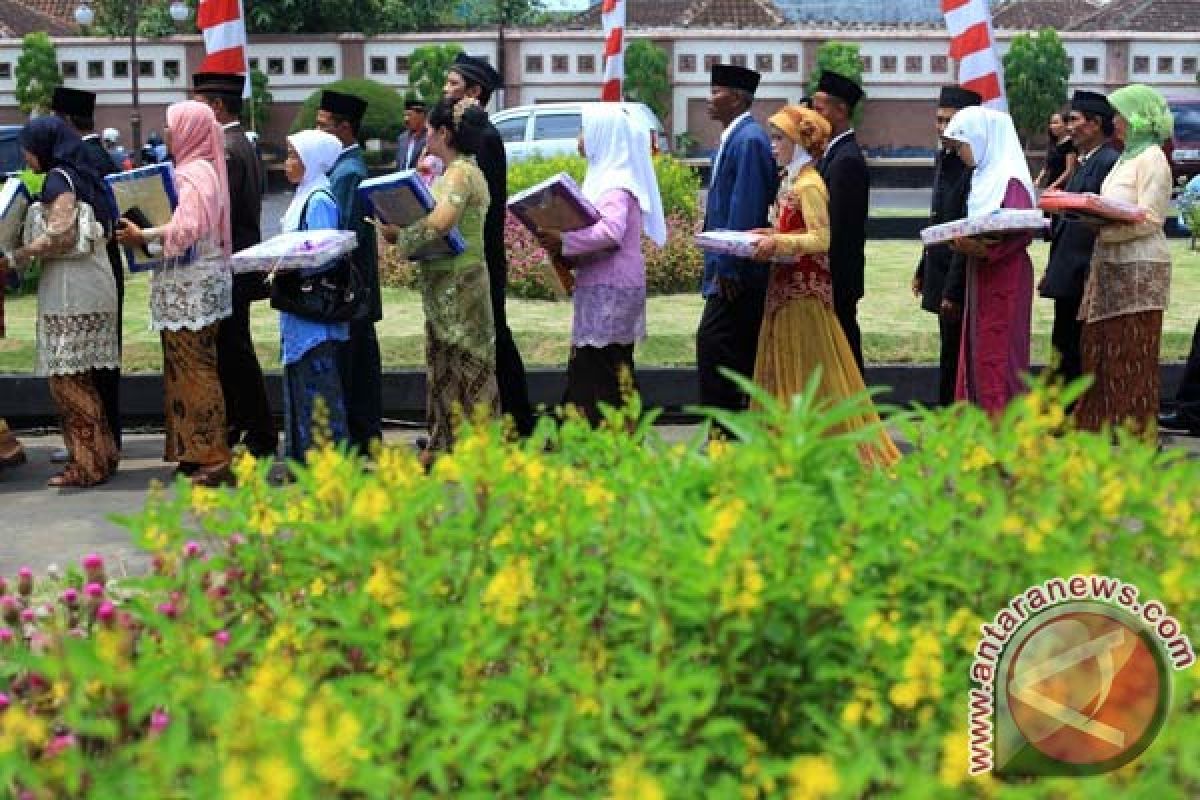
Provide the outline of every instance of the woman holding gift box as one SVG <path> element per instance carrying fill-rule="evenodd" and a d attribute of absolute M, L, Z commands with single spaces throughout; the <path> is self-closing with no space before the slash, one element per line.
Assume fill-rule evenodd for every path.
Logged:
<path fill-rule="evenodd" d="M 564 233 L 545 231 L 538 237 L 551 256 L 564 259 L 575 271 L 574 307 L 571 352 L 568 363 L 565 403 L 576 407 L 594 425 L 601 423 L 600 403 L 617 407 L 634 385 L 634 345 L 646 337 L 646 293 L 645 264 L 641 246 L 642 230 L 660 248 L 666 241 L 667 233 L 663 208 L 652 160 L 649 135 L 618 103 L 584 106 L 579 146 L 589 165 L 581 192 L 596 207 L 601 219 L 590 227 Z"/>
<path fill-rule="evenodd" d="M 286 448 L 287 456 L 300 462 L 313 444 L 313 418 L 318 397 L 324 403 L 326 432 L 335 441 L 347 440 L 348 430 L 343 388 L 337 361 L 337 343 L 350 340 L 349 322 L 331 323 L 312 321 L 287 312 L 280 312 L 281 356 L 284 367 L 284 385 Z M 285 172 L 288 180 L 298 187 L 280 223 L 284 233 L 300 230 L 340 229 L 339 211 L 326 174 L 342 152 L 342 144 L 336 136 L 322 131 L 306 130 L 289 136 Z M 311 271 L 319 274 L 325 267 Z"/>
<path fill-rule="evenodd" d="M 428 465 L 435 453 L 453 448 L 455 412 L 470 414 L 481 408 L 494 417 L 499 414 L 495 341 L 488 273 L 484 262 L 483 237 L 484 216 L 491 201 L 487 183 L 475 160 L 487 119 L 486 113 L 469 100 L 454 101 L 446 98 L 430 111 L 426 151 L 444 161 L 446 171 L 430 186 L 437 204 L 430 214 L 405 229 L 382 225 L 383 236 L 407 254 L 443 237 L 457 226 L 467 245 L 461 255 L 432 258 L 418 262 L 418 276 L 426 320 L 427 414 L 430 442 L 421 459 Z"/>
<path fill-rule="evenodd" d="M 166 435 L 165 460 L 179 462 L 177 473 L 189 476 L 196 485 L 216 485 L 231 480 L 224 398 L 218 376 L 216 340 L 218 323 L 232 313 L 232 278 L 229 263 L 232 244 L 223 130 L 206 104 L 188 100 L 167 107 L 167 147 L 174 158 L 178 203 L 168 224 L 155 228 L 141 229 L 125 218 L 119 223 L 118 240 L 129 247 L 160 243 L 167 263 L 153 272 L 150 294 L 151 323 L 160 334 L 163 347 Z"/>
<path fill-rule="evenodd" d="M 1163 314 L 1169 298 L 1171 262 L 1163 225 L 1171 203 L 1172 171 L 1161 146 L 1173 133 L 1173 116 L 1162 94 L 1147 86 L 1135 84 L 1113 92 L 1107 99 L 1117 115 L 1113 121 L 1117 136 L 1125 142 L 1124 151 L 1102 185 L 1101 197 L 1133 203 L 1147 212 L 1143 223 L 1110 223 L 1099 229 L 1079 315 L 1084 324 L 1081 345 L 1084 373 L 1092 375 L 1094 381 L 1075 408 L 1075 420 L 1082 429 L 1099 430 L 1105 426 L 1126 425 L 1152 440 L 1156 435 L 1156 419 L 1159 403 L 1159 352 Z"/>
<path fill-rule="evenodd" d="M 112 223 L 101 177 L 84 164 L 80 154 L 81 139 L 60 117 L 40 117 L 21 129 L 20 140 L 29 168 L 46 176 L 39 202 L 30 207 L 24 229 L 24 245 L 1 259 L 3 267 L 27 265 L 33 258 L 40 258 L 43 270 L 39 280 L 37 338 L 37 373 L 48 376 L 48 385 L 62 421 L 62 431 L 69 458 L 62 471 L 48 481 L 51 487 L 88 487 L 105 482 L 117 468 L 118 453 L 96 383 L 97 370 L 119 368 L 118 336 L 119 322 L 116 285 L 104 248 Z"/>
<path fill-rule="evenodd" d="M 754 381 L 786 404 L 793 395 L 803 392 L 811 375 L 820 368 L 819 399 L 830 405 L 867 391 L 853 352 L 833 308 L 833 288 L 828 256 L 830 229 L 828 192 L 811 155 L 823 152 L 831 136 L 831 126 L 820 113 L 800 106 L 787 106 L 768 119 L 774 156 L 785 172 L 770 217 L 774 227 L 757 231 L 763 235 L 754 252 L 755 261 L 772 262 L 754 370 Z M 891 465 L 900 455 L 867 398 L 862 411 L 839 425 L 840 431 L 876 427 L 879 436 L 863 443 L 859 452 L 864 463 Z"/>
<path fill-rule="evenodd" d="M 956 398 L 976 404 L 995 416 L 1003 412 L 1010 400 L 1023 391 L 1022 375 L 1029 371 L 1033 280 L 1033 268 L 1026 249 L 1033 238 L 1027 232 L 996 237 L 965 237 L 954 240 L 951 247 L 967 256 L 967 281 Z M 942 135 L 954 145 L 961 159 L 973 170 L 967 204 L 968 219 L 983 217 L 1002 209 L 1032 209 L 1035 193 L 1023 150 L 1009 115 L 979 106 L 957 111 Z"/>

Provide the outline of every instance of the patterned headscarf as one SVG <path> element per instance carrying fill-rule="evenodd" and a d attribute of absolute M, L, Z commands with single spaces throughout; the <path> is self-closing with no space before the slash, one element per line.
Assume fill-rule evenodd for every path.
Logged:
<path fill-rule="evenodd" d="M 171 138 L 170 145 L 175 160 L 177 181 L 188 183 L 201 199 L 206 218 L 206 230 L 220 230 L 221 247 L 227 257 L 232 251 L 229 189 L 225 157 L 224 132 L 208 105 L 197 101 L 185 101 L 170 105 L 165 113 Z"/>
<path fill-rule="evenodd" d="M 1134 84 L 1118 90 L 1108 96 L 1109 104 L 1128 122 L 1121 162 L 1135 157 L 1154 145 L 1161 145 L 1174 134 L 1174 120 L 1166 99 L 1156 90 L 1143 84 Z"/>

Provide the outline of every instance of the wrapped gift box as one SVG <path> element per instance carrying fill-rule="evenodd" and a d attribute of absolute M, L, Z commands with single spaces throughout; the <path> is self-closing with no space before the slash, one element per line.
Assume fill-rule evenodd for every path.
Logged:
<path fill-rule="evenodd" d="M 1024 233 L 1040 233 L 1048 227 L 1048 221 L 1041 210 L 1015 210 L 1003 209 L 986 215 L 965 218 L 925 228 L 920 233 L 921 240 L 926 246 L 944 243 L 956 239 L 977 236 Z"/>
<path fill-rule="evenodd" d="M 312 269 L 322 266 L 339 257 L 353 252 L 357 244 L 357 233 L 350 231 L 328 230 L 312 230 L 283 233 L 234 254 L 231 261 L 233 273 L 258 272 L 272 272 L 278 270 Z"/>
<path fill-rule="evenodd" d="M 763 237 L 759 234 L 743 231 L 721 230 L 714 230 L 700 233 L 695 236 L 694 240 L 697 246 L 706 251 L 724 255 L 730 255 L 740 258 L 751 258 L 757 244 Z M 789 256 L 771 259 L 776 263 L 788 263 L 797 259 Z"/>
<path fill-rule="evenodd" d="M 436 205 L 435 199 L 416 170 L 406 170 L 362 181 L 357 190 L 366 214 L 388 224 L 400 227 L 408 227 L 428 215 Z M 466 242 L 455 227 L 441 241 L 432 243 L 407 256 L 416 260 L 438 257 L 458 255 L 466 251 Z"/>
<path fill-rule="evenodd" d="M 1146 220 L 1146 211 L 1137 205 L 1091 193 L 1078 193 L 1053 190 L 1046 190 L 1039 200 L 1039 208 L 1050 213 L 1064 214 L 1070 216 L 1084 216 L 1096 218 L 1103 221 L 1127 223 L 1140 223 Z"/>
<path fill-rule="evenodd" d="M 12 176 L 7 179 L 0 190 L 0 249 L 10 251 L 20 246 L 25 217 L 32 200 L 27 188 L 18 176 Z"/>
<path fill-rule="evenodd" d="M 118 211 L 119 216 L 135 218 L 140 222 L 148 223 L 150 227 L 159 227 L 169 223 L 178 202 L 173 167 L 168 163 L 160 163 L 106 176 L 105 180 L 110 196 Z M 139 272 L 163 266 L 169 261 L 160 253 L 152 253 L 141 247 L 124 246 L 126 265 L 130 272 Z M 190 249 L 183 257 L 171 259 L 176 265 L 191 262 L 194 252 Z"/>
<path fill-rule="evenodd" d="M 584 197 L 575 181 L 564 171 L 508 198 L 507 207 L 534 235 L 544 230 L 552 230 L 562 232 L 573 231 L 588 227 L 599 221 L 600 215 L 591 203 Z"/>

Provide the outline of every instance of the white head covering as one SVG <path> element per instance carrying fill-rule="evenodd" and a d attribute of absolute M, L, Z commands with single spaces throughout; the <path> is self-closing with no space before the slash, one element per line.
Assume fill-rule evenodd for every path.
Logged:
<path fill-rule="evenodd" d="M 802 168 L 813 161 L 811 154 L 802 146 L 799 143 L 793 142 L 794 150 L 792 159 L 787 166 L 787 177 L 789 186 L 793 182 Z"/>
<path fill-rule="evenodd" d="M 595 204 L 607 190 L 623 189 L 633 193 L 642 211 L 644 232 L 660 247 L 666 242 L 667 232 L 663 207 L 651 156 L 650 132 L 633 120 L 620 104 L 616 103 L 585 104 L 582 121 L 584 144 L 588 166 L 586 177 L 581 189 L 584 195 Z"/>
<path fill-rule="evenodd" d="M 973 172 L 968 200 L 968 216 L 974 217 L 995 212 L 1002 207 L 1010 179 L 1016 178 L 1023 184 L 1032 200 L 1035 194 L 1025 155 L 1011 118 L 1008 114 L 980 106 L 963 108 L 953 116 L 943 134 L 945 138 L 970 144 L 976 164 Z"/>
<path fill-rule="evenodd" d="M 282 232 L 292 232 L 300 229 L 302 212 L 309 197 L 316 190 L 330 187 L 326 174 L 338 158 L 343 148 L 339 139 L 331 134 L 315 130 L 305 130 L 288 136 L 287 141 L 296 151 L 305 169 L 304 175 L 296 190 L 295 194 L 281 221 Z"/>

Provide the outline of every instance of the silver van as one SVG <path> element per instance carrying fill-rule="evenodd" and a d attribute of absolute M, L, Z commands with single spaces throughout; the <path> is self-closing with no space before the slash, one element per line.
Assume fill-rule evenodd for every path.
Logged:
<path fill-rule="evenodd" d="M 577 136 L 581 130 L 583 108 L 594 103 L 580 101 L 544 103 L 514 107 L 495 112 L 490 118 L 505 144 L 507 158 L 509 163 L 525 160 L 535 155 L 552 156 L 577 153 Z M 657 152 L 669 152 L 669 138 L 663 125 L 654 112 L 645 103 L 623 102 L 622 106 L 644 123 L 651 133 L 652 148 Z"/>

